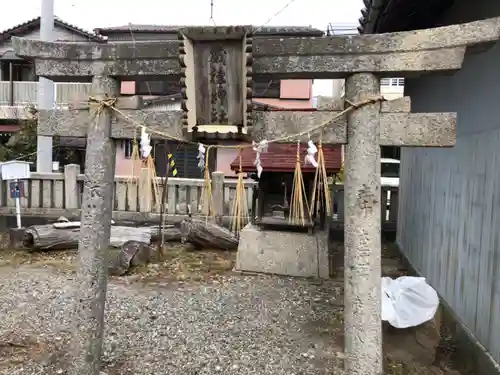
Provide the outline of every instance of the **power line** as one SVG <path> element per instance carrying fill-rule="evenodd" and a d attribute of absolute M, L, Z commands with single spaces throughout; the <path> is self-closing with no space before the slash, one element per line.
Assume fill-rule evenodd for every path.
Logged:
<path fill-rule="evenodd" d="M 212 22 L 215 27 L 216 25 L 216 23 L 214 19 L 214 0 L 211 0 L 210 5 L 210 19 Z"/>
<path fill-rule="evenodd" d="M 290 0 L 289 2 L 284 5 L 281 9 L 272 16 L 263 24 L 256 30 L 255 29 L 254 33 L 260 32 L 259 31 L 276 17 L 280 14 L 294 2 L 296 0 Z"/>

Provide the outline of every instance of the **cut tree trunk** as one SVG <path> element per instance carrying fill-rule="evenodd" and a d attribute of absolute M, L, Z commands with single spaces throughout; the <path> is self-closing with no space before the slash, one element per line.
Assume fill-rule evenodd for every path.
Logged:
<path fill-rule="evenodd" d="M 77 249 L 80 235 L 80 228 L 57 228 L 52 224 L 47 225 L 38 225 L 32 226 L 26 229 L 25 235 L 23 243 L 24 247 L 33 250 L 47 250 L 70 249 Z M 150 227 L 140 228 L 120 226 L 112 226 L 111 231 L 110 246 L 115 247 L 121 247 L 125 242 L 133 240 L 146 243 L 150 243 L 153 236 L 157 236 L 158 231 L 158 227 Z M 164 231 L 166 238 L 180 238 L 180 230 L 176 232 L 168 228 Z"/>
<path fill-rule="evenodd" d="M 62 249 L 73 249 L 78 247 L 78 243 L 80 231 L 80 228 L 73 228 L 57 229 L 51 224 L 46 225 L 37 225 L 29 227 L 26 229 L 23 242 L 23 246 L 28 249 L 37 250 L 47 250 L 51 249 L 55 250 Z"/>
<path fill-rule="evenodd" d="M 181 231 L 179 227 L 172 225 L 165 225 L 167 226 L 163 226 L 162 234 L 163 236 L 164 242 L 180 242 L 181 240 Z M 158 232 L 159 231 L 158 226 L 153 226 L 152 225 L 151 230 L 152 241 L 158 241 L 160 240 L 160 236 Z"/>
<path fill-rule="evenodd" d="M 193 244 L 197 248 L 215 248 L 225 250 L 236 250 L 239 242 L 238 238 L 231 232 L 227 229 L 217 224 L 212 221 L 208 221 L 190 218 L 182 221 L 181 225 L 182 241 Z"/>

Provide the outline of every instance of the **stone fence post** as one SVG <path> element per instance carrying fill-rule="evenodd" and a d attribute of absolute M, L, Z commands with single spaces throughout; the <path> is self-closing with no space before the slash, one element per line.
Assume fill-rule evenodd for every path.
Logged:
<path fill-rule="evenodd" d="M 80 171 L 80 166 L 76 164 L 69 164 L 64 166 L 64 179 L 65 209 L 78 209 L 79 203 L 80 190 L 78 186 L 77 178 Z"/>
<path fill-rule="evenodd" d="M 222 220 L 224 213 L 224 173 L 219 171 L 214 171 L 212 174 L 212 194 L 213 214 L 216 222 L 220 224 Z"/>

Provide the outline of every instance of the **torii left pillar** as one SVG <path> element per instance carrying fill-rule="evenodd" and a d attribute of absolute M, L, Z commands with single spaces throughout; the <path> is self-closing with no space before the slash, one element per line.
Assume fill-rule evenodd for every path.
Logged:
<path fill-rule="evenodd" d="M 103 337 L 104 319 L 108 272 L 107 267 L 107 255 L 110 239 L 114 185 L 115 163 L 115 142 L 111 137 L 113 109 L 104 106 L 99 109 L 95 108 L 95 115 L 90 113 L 91 118 L 88 125 L 84 185 L 79 245 L 78 249 L 79 261 L 77 275 L 76 292 L 74 303 L 72 357 L 69 375 L 95 375 L 100 373 L 101 357 Z M 119 85 L 115 79 L 105 76 L 94 76 L 92 82 L 92 95 L 99 101 L 110 97 L 115 98 L 119 95 Z"/>

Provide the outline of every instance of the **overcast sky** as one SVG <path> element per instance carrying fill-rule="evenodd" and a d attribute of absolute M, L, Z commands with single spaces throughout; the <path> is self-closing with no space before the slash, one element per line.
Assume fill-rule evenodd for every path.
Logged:
<path fill-rule="evenodd" d="M 129 0 L 54 0 L 55 15 L 65 21 L 87 30 L 102 27 L 125 25 L 129 23 L 142 24 L 199 25 L 213 24 L 210 18 L 210 0 L 143 0 L 139 1 Z M 325 31 L 329 22 L 336 25 L 356 26 L 363 6 L 362 0 L 212 0 L 214 5 L 213 10 L 213 17 L 216 24 L 221 25 L 246 25 L 250 24 L 260 26 L 268 21 L 268 25 L 312 26 Z M 0 14 L 0 30 L 4 30 L 40 15 L 41 4 L 42 0 L 19 0 L 10 2 L 8 7 L 4 6 Z M 322 85 L 318 81 L 315 91 Z M 327 94 L 320 90 L 319 94 L 323 95 Z"/>

